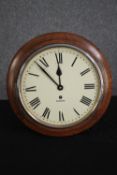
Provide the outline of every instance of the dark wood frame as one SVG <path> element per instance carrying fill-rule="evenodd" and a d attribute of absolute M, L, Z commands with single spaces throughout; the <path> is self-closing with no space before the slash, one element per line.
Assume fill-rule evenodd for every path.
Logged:
<path fill-rule="evenodd" d="M 34 130 L 45 135 L 56 136 L 67 136 L 77 134 L 89 128 L 97 122 L 103 115 L 107 108 L 111 98 L 112 92 L 112 78 L 110 68 L 104 56 L 96 46 L 86 39 L 81 36 L 71 33 L 61 32 L 57 32 L 59 33 L 51 33 L 42 35 L 35 38 L 30 41 L 23 46 L 16 54 L 13 59 L 11 63 L 8 71 L 7 82 L 7 90 L 10 103 L 13 109 L 17 116 L 25 125 Z M 82 49 L 83 50 L 93 57 L 97 63 L 98 65 L 98 61 L 102 65 L 103 69 L 101 70 L 104 82 L 104 90 L 103 99 L 102 99 L 100 104 L 96 109 L 95 113 L 94 113 L 89 117 L 77 125 L 66 128 L 57 129 L 55 128 L 51 128 L 38 123 L 34 120 L 26 113 L 24 111 L 17 97 L 16 92 L 16 84 L 18 76 L 20 69 L 28 57 L 33 53 L 39 49 L 44 48 L 42 47 L 46 46 L 50 44 L 69 44 Z"/>

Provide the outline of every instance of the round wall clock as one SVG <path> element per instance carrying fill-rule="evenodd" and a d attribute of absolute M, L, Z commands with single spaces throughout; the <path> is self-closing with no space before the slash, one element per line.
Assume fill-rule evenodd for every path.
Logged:
<path fill-rule="evenodd" d="M 111 91 L 112 81 L 110 69 L 108 64 L 104 56 L 91 42 L 84 38 L 78 35 L 70 33 L 60 32 L 62 33 L 51 33 L 40 36 L 33 39 L 27 43 L 17 52 L 12 61 L 10 65 L 8 73 L 7 86 L 9 100 L 13 109 L 17 116 L 25 125 L 34 130 L 38 132 L 46 135 L 55 136 L 67 136 L 77 134 L 89 128 L 95 124 L 103 115 L 106 110 L 110 100 L 111 96 Z"/>

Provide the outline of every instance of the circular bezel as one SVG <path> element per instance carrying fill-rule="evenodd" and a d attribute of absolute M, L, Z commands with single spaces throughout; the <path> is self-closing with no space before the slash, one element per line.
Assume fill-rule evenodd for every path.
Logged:
<path fill-rule="evenodd" d="M 64 44 L 51 44 L 48 46 L 46 46 L 38 50 L 28 57 L 27 59 L 22 66 L 20 71 L 18 77 L 16 84 L 17 97 L 20 104 L 21 103 L 23 110 L 24 114 L 26 112 L 28 115 L 41 124 L 42 124 L 49 127 L 58 128 L 64 128 L 69 127 L 75 125 L 76 125 L 84 120 L 89 116 L 94 113 L 99 104 L 100 104 L 103 97 L 103 90 L 104 92 L 103 86 L 104 86 L 102 74 L 101 73 L 102 67 L 99 62 L 97 67 L 96 59 L 95 61 L 88 53 L 87 53 L 81 49 L 73 46 L 72 45 Z M 27 65 L 33 57 L 39 53 L 40 53 L 45 50 L 50 48 L 54 48 L 55 47 L 64 47 L 71 48 L 79 52 L 80 52 L 86 56 L 88 60 L 92 63 L 96 70 L 98 74 L 100 82 L 100 90 L 99 95 L 97 101 L 93 107 L 87 114 L 87 115 L 79 120 L 69 124 L 61 125 L 55 125 L 47 123 L 42 120 L 37 119 L 28 111 L 26 111 L 23 105 L 23 103 L 21 95 L 21 87 L 20 85 L 23 73 Z"/>
<path fill-rule="evenodd" d="M 107 107 L 109 103 L 111 97 L 112 89 L 112 81 L 110 69 L 107 62 L 101 52 L 90 42 L 82 37 L 81 36 L 70 33 L 66 33 L 62 32 L 64 33 L 52 33 L 43 35 L 35 38 L 30 41 L 23 46 L 16 54 L 13 59 L 9 68 L 7 82 L 7 86 L 8 96 L 12 107 L 14 111 L 17 115 L 20 120 L 27 126 L 32 129 L 40 133 L 53 136 L 66 136 L 80 133 L 82 131 L 90 127 L 94 124 L 101 118 Z M 97 70 L 101 81 L 101 88 L 99 100 L 96 105 L 93 109 L 88 117 L 84 120 L 75 124 L 70 126 L 70 125 L 63 128 L 57 128 L 44 125 L 43 124 L 38 122 L 31 117 L 30 116 L 24 109 L 21 103 L 17 89 L 17 81 L 18 83 L 20 78 L 24 67 L 25 67 L 26 63 L 31 59 L 34 54 L 46 48 L 53 47 L 58 46 L 63 46 L 72 47 L 85 54 L 90 61 L 93 63 Z"/>

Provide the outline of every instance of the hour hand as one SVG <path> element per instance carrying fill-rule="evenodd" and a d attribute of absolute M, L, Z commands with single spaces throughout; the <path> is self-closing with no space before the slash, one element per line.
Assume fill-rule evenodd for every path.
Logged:
<path fill-rule="evenodd" d="M 59 79 L 58 91 L 59 90 L 63 90 L 63 85 L 61 85 L 61 79 L 62 71 L 59 65 L 60 63 L 61 61 L 62 63 L 62 55 L 63 54 L 59 53 L 59 60 L 56 53 L 55 55 L 56 57 L 57 65 L 58 65 L 56 73 Z"/>
<path fill-rule="evenodd" d="M 62 75 L 62 72 L 58 63 L 58 67 L 56 73 L 59 77 L 60 76 Z"/>
<path fill-rule="evenodd" d="M 58 67 L 56 73 L 59 77 L 60 76 L 62 75 L 62 72 L 59 64 L 62 63 L 62 53 L 59 53 L 58 57 L 56 53 L 55 54 Z"/>

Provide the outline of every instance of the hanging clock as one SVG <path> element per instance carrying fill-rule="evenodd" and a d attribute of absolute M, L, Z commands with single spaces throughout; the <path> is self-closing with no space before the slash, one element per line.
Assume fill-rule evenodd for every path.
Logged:
<path fill-rule="evenodd" d="M 60 32 L 62 33 L 51 33 L 42 35 L 33 39 L 27 43 L 17 52 L 12 61 L 10 65 L 8 73 L 7 86 L 9 100 L 13 109 L 17 116 L 25 125 L 34 130 L 38 132 L 46 135 L 55 136 L 65 136 L 77 134 L 89 128 L 97 122 L 103 115 L 109 103 L 111 96 L 111 91 L 112 81 L 110 69 L 108 63 L 103 55 L 91 42 L 84 38 L 78 35 L 70 33 Z"/>

